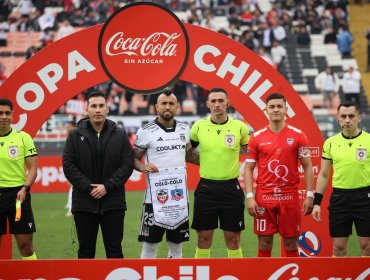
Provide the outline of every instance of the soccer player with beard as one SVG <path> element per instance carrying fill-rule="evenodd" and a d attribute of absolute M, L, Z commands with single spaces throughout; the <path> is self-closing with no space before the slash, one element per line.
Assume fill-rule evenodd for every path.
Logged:
<path fill-rule="evenodd" d="M 187 160 L 188 161 L 199 165 L 199 159 L 196 153 L 190 152 L 190 129 L 187 124 L 178 121 L 174 118 L 179 108 L 179 103 L 174 93 L 170 89 L 165 89 L 158 97 L 155 107 L 158 114 L 156 119 L 140 128 L 137 132 L 137 138 L 134 145 L 135 165 L 135 170 L 146 173 L 146 179 L 147 183 L 142 214 L 142 220 L 138 240 L 143 243 L 141 257 L 146 259 L 156 257 L 158 247 L 165 232 L 167 242 L 169 249 L 168 258 L 182 258 L 182 242 L 189 240 L 188 204 L 186 183 L 181 188 L 170 191 L 167 187 L 156 189 L 150 175 L 154 173 L 167 172 L 171 178 L 176 178 L 176 173 L 179 168 L 185 170 Z M 170 200 L 179 202 L 177 206 L 186 208 L 186 216 L 175 225 L 171 226 L 165 223 L 159 223 L 155 220 L 158 214 L 155 206 L 158 200 L 160 206 L 167 205 Z M 141 162 L 144 155 L 144 163 Z"/>
<path fill-rule="evenodd" d="M 249 152 L 247 156 L 244 176 L 248 203 L 248 214 L 254 217 L 254 231 L 258 236 L 258 257 L 271 257 L 273 242 L 273 235 L 278 233 L 282 236 L 286 257 L 298 257 L 298 238 L 301 232 L 301 214 L 299 202 L 298 184 L 300 179 L 298 171 L 298 162 L 302 164 L 304 171 L 304 176 L 307 189 L 307 195 L 302 210 L 304 215 L 311 214 L 313 207 L 313 191 L 314 179 L 312 165 L 308 147 L 308 141 L 304 132 L 286 123 L 287 106 L 285 97 L 277 92 L 268 96 L 266 100 L 266 112 L 269 119 L 268 126 L 253 133 L 248 146 Z M 258 166 L 257 184 L 255 198 L 253 192 L 253 169 Z"/>

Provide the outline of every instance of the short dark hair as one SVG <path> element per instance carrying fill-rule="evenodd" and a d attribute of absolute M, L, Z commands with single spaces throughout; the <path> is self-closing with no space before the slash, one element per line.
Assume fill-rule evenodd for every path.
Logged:
<path fill-rule="evenodd" d="M 76 126 L 76 122 L 72 120 L 71 121 L 67 121 L 67 124 L 69 124 L 75 127 Z"/>
<path fill-rule="evenodd" d="M 357 102 L 353 101 L 344 101 L 340 103 L 337 109 L 338 113 L 341 107 L 350 107 L 354 106 L 357 112 L 360 113 L 360 108 Z"/>
<path fill-rule="evenodd" d="M 210 89 L 210 90 L 208 94 L 208 96 L 212 93 L 216 92 L 220 92 L 224 93 L 227 99 L 228 99 L 228 95 L 225 89 L 221 88 L 214 88 Z"/>
<path fill-rule="evenodd" d="M 103 93 L 98 91 L 94 91 L 90 93 L 87 98 L 87 103 L 89 106 L 89 100 L 94 97 L 103 97 L 105 100 L 106 102 L 107 98 L 106 95 Z"/>
<path fill-rule="evenodd" d="M 271 93 L 266 99 L 266 105 L 270 100 L 277 99 L 282 99 L 286 104 L 286 99 L 282 94 L 278 93 Z"/>
<path fill-rule="evenodd" d="M 9 106 L 12 112 L 13 110 L 13 103 L 7 98 L 1 98 L 0 101 L 0 106 Z"/>

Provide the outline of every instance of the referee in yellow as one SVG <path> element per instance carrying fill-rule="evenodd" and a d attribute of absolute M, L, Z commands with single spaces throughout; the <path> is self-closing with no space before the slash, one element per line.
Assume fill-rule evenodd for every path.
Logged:
<path fill-rule="evenodd" d="M 0 195 L 0 249 L 2 235 L 7 233 L 7 220 L 9 223 L 10 233 L 14 234 L 22 259 L 27 260 L 36 260 L 37 258 L 33 248 L 33 234 L 36 230 L 31 205 L 31 200 L 30 189 L 37 176 L 37 152 L 33 141 L 29 134 L 11 128 L 11 124 L 13 119 L 13 104 L 8 98 L 1 98 L 0 101 Z"/>
<path fill-rule="evenodd" d="M 249 138 L 249 132 L 247 126 L 242 122 L 227 115 L 227 110 L 229 103 L 227 92 L 221 88 L 214 88 L 209 91 L 207 102 L 207 106 L 210 110 L 212 116 L 196 121 L 191 129 L 191 143 L 193 148 L 199 147 L 200 167 L 200 180 L 194 195 L 194 207 L 192 228 L 197 231 L 198 239 L 195 258 L 210 258 L 211 254 L 210 250 L 212 244 L 214 229 L 220 227 L 224 234 L 224 238 L 227 249 L 228 258 L 238 258 L 243 257 L 242 251 L 240 247 L 240 238 L 241 232 L 245 227 L 244 219 L 245 199 L 244 193 L 238 181 L 240 170 L 239 154 L 241 148 L 246 151 Z"/>
<path fill-rule="evenodd" d="M 326 140 L 323 147 L 321 166 L 317 181 L 312 215 L 315 221 L 321 222 L 321 209 L 320 205 L 328 183 L 332 167 L 333 173 L 332 184 L 333 190 L 330 197 L 329 214 L 329 225 L 330 235 L 333 241 L 333 256 L 338 257 L 345 257 L 347 253 L 348 238 L 352 233 L 353 224 L 356 229 L 362 256 L 370 256 L 370 157 L 368 154 L 370 151 L 370 134 L 359 128 L 359 124 L 362 118 L 358 104 L 352 101 L 342 102 L 338 107 L 337 122 L 341 126 L 342 131 Z"/>

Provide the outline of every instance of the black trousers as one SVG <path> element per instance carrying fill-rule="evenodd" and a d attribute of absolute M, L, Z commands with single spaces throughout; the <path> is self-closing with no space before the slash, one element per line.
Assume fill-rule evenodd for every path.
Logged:
<path fill-rule="evenodd" d="M 100 214 L 78 211 L 73 213 L 74 217 L 79 245 L 78 256 L 79 259 L 88 258 L 95 258 L 97 236 L 100 224 L 107 259 L 108 258 L 123 258 L 122 246 L 121 244 L 123 239 L 125 210 L 112 210 Z"/>

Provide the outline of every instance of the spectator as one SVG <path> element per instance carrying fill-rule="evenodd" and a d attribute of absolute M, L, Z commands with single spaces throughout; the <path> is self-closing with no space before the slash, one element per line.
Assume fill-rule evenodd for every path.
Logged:
<path fill-rule="evenodd" d="M 337 45 L 339 50 L 342 55 L 342 58 L 347 58 L 352 57 L 352 46 L 353 38 L 351 34 L 348 30 L 348 26 L 346 25 L 344 25 L 339 32 L 337 39 Z"/>
<path fill-rule="evenodd" d="M 345 101 L 355 101 L 359 106 L 360 104 L 360 91 L 361 75 L 359 71 L 355 70 L 353 66 L 350 66 L 347 72 L 343 75 L 342 84 L 342 88 L 344 95 Z"/>
<path fill-rule="evenodd" d="M 3 16 L 0 15 L 0 47 L 6 47 L 7 45 L 7 34 L 6 34 L 9 30 L 9 26 L 8 22 L 4 20 Z"/>
<path fill-rule="evenodd" d="M 71 34 L 75 31 L 74 27 L 71 25 L 68 19 L 65 19 L 60 25 L 58 32 L 57 30 L 56 40 L 58 40 Z"/>
<path fill-rule="evenodd" d="M 339 87 L 339 79 L 337 75 L 338 74 L 333 73 L 332 69 L 331 67 L 327 67 L 324 71 L 318 74 L 315 79 L 315 86 L 317 90 L 318 91 L 322 93 L 323 99 L 322 107 L 325 108 L 332 108 L 334 107 L 333 100 L 334 96 L 338 93 Z"/>
<path fill-rule="evenodd" d="M 29 18 L 29 14 L 31 13 L 34 8 L 34 6 L 31 0 L 19 0 L 17 7 L 22 17 L 26 18 L 27 19 Z"/>
<path fill-rule="evenodd" d="M 274 41 L 271 50 L 271 57 L 276 69 L 279 70 L 287 54 L 287 53 L 286 49 L 282 46 L 280 44 L 278 41 Z"/>
<path fill-rule="evenodd" d="M 337 40 L 337 36 L 333 28 L 331 27 L 329 27 L 326 31 L 326 33 L 324 39 L 324 44 L 336 44 Z"/>
<path fill-rule="evenodd" d="M 268 63 L 273 66 L 274 66 L 274 62 L 273 62 L 271 57 L 269 53 L 267 52 L 266 51 L 264 47 L 260 46 L 258 49 L 258 55 L 262 58 Z"/>
<path fill-rule="evenodd" d="M 310 35 L 307 30 L 306 26 L 300 26 L 298 32 L 297 37 L 297 41 L 298 45 L 303 46 L 309 46 L 309 45 L 311 41 Z"/>

